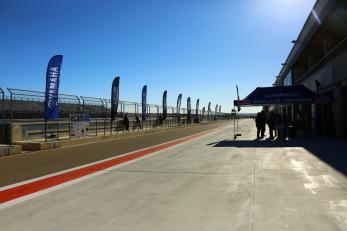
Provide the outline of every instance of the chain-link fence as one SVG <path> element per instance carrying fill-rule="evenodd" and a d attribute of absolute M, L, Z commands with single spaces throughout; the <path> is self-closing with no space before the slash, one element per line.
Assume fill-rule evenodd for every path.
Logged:
<path fill-rule="evenodd" d="M 9 96 L 4 99 L 4 119 L 43 119 L 44 115 L 45 105 L 45 92 L 26 90 L 10 88 L 7 88 Z M 81 113 L 81 101 L 79 97 L 74 95 L 64 94 L 59 94 L 58 100 L 59 104 L 59 108 L 60 118 L 68 118 L 70 114 L 77 113 Z"/>
<path fill-rule="evenodd" d="M 82 102 L 82 113 L 84 114 L 88 114 L 93 118 L 106 118 L 107 116 L 107 111 L 106 102 L 101 98 L 90 97 L 80 96 L 80 98 Z"/>
<path fill-rule="evenodd" d="M 186 108 L 181 108 L 180 113 L 177 115 L 177 107 L 167 106 L 167 117 L 163 120 L 163 109 L 162 105 L 150 104 L 145 105 L 146 111 L 145 120 L 142 120 L 142 104 L 137 102 L 119 101 L 116 118 L 112 121 L 110 117 L 111 111 L 111 100 L 100 98 L 84 96 L 79 96 L 67 94 L 59 94 L 58 98 L 59 106 L 59 119 L 55 121 L 48 121 L 45 125 L 44 121 L 45 101 L 45 92 L 27 90 L 11 88 L 7 88 L 7 92 L 0 88 L 0 98 L 1 102 L 0 109 L 0 118 L 20 125 L 22 140 L 31 140 L 47 138 L 70 138 L 70 114 L 87 114 L 90 116 L 89 129 L 88 133 L 95 136 L 118 133 L 126 133 L 135 132 L 141 130 L 147 130 L 164 128 L 176 126 L 189 125 L 203 121 L 212 120 L 228 119 L 228 114 L 219 112 L 215 113 L 211 112 L 203 114 L 203 110 L 199 110 L 196 116 L 196 109 L 192 109 L 189 115 Z"/>

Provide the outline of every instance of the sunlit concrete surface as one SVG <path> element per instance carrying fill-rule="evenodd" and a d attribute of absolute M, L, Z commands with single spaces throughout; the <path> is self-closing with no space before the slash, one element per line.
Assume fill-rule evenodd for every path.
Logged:
<path fill-rule="evenodd" d="M 325 230 L 347 230 L 347 198 L 346 159 L 342 154 L 347 149 L 347 144 L 342 141 L 314 138 L 298 138 L 292 141 L 283 142 L 260 140 L 254 140 L 256 135 L 253 120 L 245 120 L 240 123 L 241 137 L 233 141 L 233 129 L 229 128 L 161 152 L 127 165 L 107 171 L 100 175 L 15 205 L 0 210 L 0 230 L 7 230 L 125 230 L 129 231 L 178 230 L 209 230 L 213 231 L 232 230 Z"/>

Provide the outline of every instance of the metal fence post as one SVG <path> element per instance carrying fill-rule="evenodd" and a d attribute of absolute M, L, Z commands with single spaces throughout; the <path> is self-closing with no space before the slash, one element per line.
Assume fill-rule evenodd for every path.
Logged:
<path fill-rule="evenodd" d="M 59 119 L 56 120 L 57 134 L 57 138 L 59 141 Z"/>
<path fill-rule="evenodd" d="M 96 122 L 94 123 L 96 123 L 95 125 L 96 129 L 95 127 L 96 131 L 96 136 L 98 136 L 98 118 L 96 118 Z"/>
<path fill-rule="evenodd" d="M 13 117 L 13 94 L 11 90 L 12 89 L 7 88 L 8 92 L 9 90 L 10 96 L 10 118 L 12 121 Z"/>
<path fill-rule="evenodd" d="M 82 104 L 83 102 L 82 109 L 82 113 L 85 114 L 85 101 L 83 97 L 81 97 L 82 99 Z"/>
<path fill-rule="evenodd" d="M 148 104 L 146 105 L 148 112 L 146 116 L 146 118 L 148 114 L 149 120 L 149 126 L 151 126 L 151 110 L 149 105 Z M 147 126 L 145 127 L 148 127 L 148 123 L 147 120 L 148 122 L 147 118 L 146 120 L 147 124 L 146 122 Z M 151 127 L 148 129 L 151 130 Z"/>
<path fill-rule="evenodd" d="M 1 115 L 2 115 L 1 119 L 5 119 L 5 99 L 4 90 L 3 92 L 2 88 L 0 88 L 0 93 L 2 97 L 1 102 L 2 107 L 1 111 Z"/>
<path fill-rule="evenodd" d="M 106 134 L 106 119 L 105 118 L 103 119 L 104 123 L 103 122 L 104 127 L 103 125 L 104 137 Z"/>

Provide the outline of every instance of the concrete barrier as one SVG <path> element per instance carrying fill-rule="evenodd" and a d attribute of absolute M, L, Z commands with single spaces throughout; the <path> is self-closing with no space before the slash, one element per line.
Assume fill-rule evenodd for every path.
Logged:
<path fill-rule="evenodd" d="M 1 146 L 0 147 L 0 157 L 5 156 L 11 155 L 18 154 L 22 153 L 22 146 L 20 145 L 3 145 Z"/>
<path fill-rule="evenodd" d="M 151 130 L 142 130 L 134 132 L 117 133 L 104 136 L 97 136 L 81 138 L 74 139 L 70 139 L 51 141 L 43 142 L 45 141 L 14 141 L 13 144 L 21 146 L 23 150 L 28 151 L 38 151 L 51 149 L 58 148 L 75 145 L 86 144 L 93 142 L 95 142 L 105 140 L 109 140 L 113 139 L 130 137 L 137 136 L 145 134 L 157 133 L 164 130 L 170 129 L 185 128 L 185 126 L 180 127 L 166 128 Z M 198 126 L 200 126 L 196 124 L 193 124 L 188 127 Z"/>

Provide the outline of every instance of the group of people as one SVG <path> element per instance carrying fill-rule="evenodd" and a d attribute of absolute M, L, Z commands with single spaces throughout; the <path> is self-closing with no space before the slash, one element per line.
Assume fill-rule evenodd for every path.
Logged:
<path fill-rule="evenodd" d="M 129 131 L 130 121 L 128 117 L 128 113 L 125 113 L 123 118 L 123 122 L 124 124 L 125 130 Z M 134 128 L 142 128 L 141 120 L 140 119 L 138 115 L 135 116 L 135 121 Z M 163 122 L 164 120 L 162 116 L 160 114 L 156 122 L 157 124 L 157 126 L 163 126 Z"/>
<path fill-rule="evenodd" d="M 266 125 L 268 126 L 269 130 L 269 135 L 268 139 L 281 138 L 283 139 L 287 137 L 294 138 L 299 131 L 303 136 L 308 137 L 312 134 L 312 125 L 315 121 L 316 131 L 318 136 L 324 135 L 329 136 L 333 135 L 332 129 L 334 125 L 331 118 L 331 114 L 327 114 L 323 119 L 320 112 L 316 113 L 314 121 L 309 112 L 301 110 L 297 111 L 293 116 L 295 118 L 290 118 L 285 114 L 280 114 L 275 111 L 266 111 L 264 110 L 256 114 L 255 121 L 257 129 L 257 139 L 262 139 L 265 137 Z"/>
<path fill-rule="evenodd" d="M 267 124 L 269 128 L 269 139 L 273 139 L 276 137 L 278 137 L 278 128 L 280 123 L 281 123 L 279 114 L 273 111 L 269 112 L 270 113 L 265 113 L 265 111 L 260 111 L 262 112 L 257 113 L 257 117 L 256 115 L 255 119 L 257 130 L 257 139 L 261 139 L 265 137 L 266 125 Z"/>
<path fill-rule="evenodd" d="M 128 113 L 125 113 L 124 118 L 123 116 L 123 121 L 125 129 L 125 130 L 129 131 L 130 122 L 128 117 Z M 138 115 L 135 116 L 136 124 L 135 123 L 136 127 L 141 128 L 141 123 L 140 119 Z"/>

